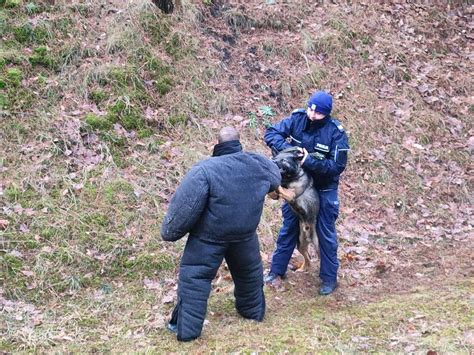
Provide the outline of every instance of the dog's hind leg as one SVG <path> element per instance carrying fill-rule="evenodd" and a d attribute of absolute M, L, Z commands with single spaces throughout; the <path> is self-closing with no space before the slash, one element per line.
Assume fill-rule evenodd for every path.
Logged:
<path fill-rule="evenodd" d="M 319 242 L 318 237 L 315 231 L 313 231 L 312 240 L 312 242 L 316 252 L 318 258 L 320 258 L 320 253 Z"/>
<path fill-rule="evenodd" d="M 298 247 L 297 248 L 304 258 L 303 263 L 296 271 L 308 271 L 310 266 L 311 261 L 310 258 L 308 249 L 309 245 L 309 241 L 311 240 L 311 234 L 312 230 L 311 225 L 305 222 L 300 222 L 300 230 Z"/>

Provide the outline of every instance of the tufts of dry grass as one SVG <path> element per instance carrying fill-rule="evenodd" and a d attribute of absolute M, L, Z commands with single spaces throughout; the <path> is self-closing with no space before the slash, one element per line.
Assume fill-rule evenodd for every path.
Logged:
<path fill-rule="evenodd" d="M 472 325 L 472 312 L 468 297 L 472 281 L 437 290 L 435 298 L 432 291 L 420 289 L 415 293 L 388 297 L 369 303 L 343 303 L 331 298 L 316 298 L 293 287 L 284 294 L 267 289 L 267 314 L 264 322 L 257 323 L 240 318 L 235 312 L 231 290 L 217 292 L 217 284 L 210 298 L 207 320 L 201 339 L 190 343 L 179 343 L 163 327 L 171 307 L 158 301 L 164 297 L 164 281 L 153 285 L 154 289 L 148 290 L 136 283 L 110 283 L 93 292 L 80 291 L 77 295 L 64 299 L 60 306 L 50 307 L 49 312 L 41 312 L 29 303 L 11 302 L 6 305 L 5 318 L 7 328 L 3 338 L 3 349 L 47 351 L 53 348 L 62 351 L 135 351 L 181 351 L 190 352 L 213 351 L 219 352 L 256 351 L 281 352 L 285 351 L 310 352 L 387 351 L 400 352 L 409 351 L 466 352 L 472 344 L 469 336 Z M 444 317 L 447 311 L 451 317 Z"/>
<path fill-rule="evenodd" d="M 252 11 L 243 11 L 236 2 L 207 5 L 185 0 L 181 11 L 165 17 L 147 0 L 130 1 L 56 2 L 55 6 L 9 1 L 8 7 L 0 1 L 0 31 L 3 41 L 0 50 L 0 195 L 1 203 L 0 244 L 0 349 L 7 352 L 30 351 L 91 352 L 118 351 L 215 352 L 367 352 L 466 352 L 472 348 L 471 280 L 458 282 L 436 274 L 437 289 L 400 287 L 427 268 L 415 256 L 421 243 L 444 253 L 452 248 L 453 238 L 461 238 L 472 230 L 468 205 L 471 200 L 469 136 L 472 132 L 468 94 L 472 83 L 468 62 L 453 58 L 449 41 L 424 43 L 437 30 L 454 39 L 458 56 L 467 56 L 467 48 L 456 36 L 463 28 L 441 9 L 405 4 L 397 14 L 405 25 L 391 20 L 381 4 L 335 5 L 300 1 L 276 5 L 247 4 Z M 268 120 L 278 120 L 300 106 L 314 89 L 328 89 L 335 96 L 335 113 L 349 134 L 352 149 L 350 162 L 341 185 L 343 205 L 338 226 L 341 232 L 342 288 L 334 298 L 315 298 L 315 279 L 291 277 L 284 291 L 267 290 L 268 312 L 264 324 L 243 321 L 234 312 L 231 283 L 216 279 L 203 338 L 191 344 L 179 344 L 162 328 L 172 307 L 177 267 L 184 242 L 170 244 L 159 241 L 159 226 L 172 192 L 192 165 L 210 154 L 218 128 L 228 124 L 240 127 L 244 148 L 269 154 L 261 139 Z M 278 202 L 268 201 L 259 228 L 263 259 L 267 265 L 281 221 Z M 413 267 L 402 282 L 383 278 L 384 267 Z M 226 33 L 228 42 L 209 36 L 207 26 Z M 370 303 L 369 290 L 383 288 L 387 282 L 390 286 Z M 261 106 L 270 107 L 273 117 L 258 114 Z M 367 253 L 354 254 L 368 239 Z M 466 260 L 466 250 L 459 247 L 457 259 Z M 224 46 L 228 52 L 228 61 L 221 60 Z M 422 34 L 425 39 L 414 42 L 414 34 Z M 432 17 L 440 28 L 433 29 Z M 414 252 L 405 258 L 406 249 Z"/>

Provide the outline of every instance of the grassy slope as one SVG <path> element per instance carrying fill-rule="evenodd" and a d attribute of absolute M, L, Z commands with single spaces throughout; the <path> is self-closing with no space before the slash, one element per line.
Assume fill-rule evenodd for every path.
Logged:
<path fill-rule="evenodd" d="M 6 350 L 35 349 L 90 350 L 235 350 L 405 351 L 431 349 L 442 352 L 467 351 L 473 346 L 472 321 L 472 255 L 469 163 L 472 140 L 472 103 L 469 96 L 472 80 L 465 28 L 468 5 L 453 9 L 417 6 L 313 6 L 310 12 L 304 2 L 270 6 L 249 2 L 244 9 L 234 4 L 186 2 L 183 13 L 166 18 L 145 0 L 50 5 L 9 0 L 0 2 L 0 36 L 1 172 L 1 305 L 1 347 Z M 170 245 L 157 241 L 160 220 L 171 192 L 188 167 L 209 153 L 218 126 L 231 123 L 241 127 L 245 147 L 267 153 L 260 139 L 265 125 L 301 105 L 314 88 L 328 88 L 337 96 L 336 113 L 350 134 L 353 153 L 341 188 L 343 204 L 339 226 L 341 238 L 341 290 L 331 299 L 313 297 L 317 285 L 310 275 L 291 275 L 282 292 L 268 291 L 269 312 L 265 324 L 241 321 L 233 312 L 231 284 L 216 280 L 203 340 L 180 347 L 162 328 L 171 307 L 177 265 L 184 242 Z M 260 228 L 263 258 L 268 261 L 279 226 L 278 203 L 268 202 Z"/>

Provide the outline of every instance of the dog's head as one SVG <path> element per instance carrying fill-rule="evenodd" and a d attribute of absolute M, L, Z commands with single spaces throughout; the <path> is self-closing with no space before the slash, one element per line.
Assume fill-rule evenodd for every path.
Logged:
<path fill-rule="evenodd" d="M 283 181 L 289 182 L 297 178 L 301 170 L 301 161 L 304 155 L 295 147 L 293 148 L 289 148 L 279 152 L 273 149 L 272 148 L 272 153 L 273 157 L 272 160 L 278 167 Z"/>

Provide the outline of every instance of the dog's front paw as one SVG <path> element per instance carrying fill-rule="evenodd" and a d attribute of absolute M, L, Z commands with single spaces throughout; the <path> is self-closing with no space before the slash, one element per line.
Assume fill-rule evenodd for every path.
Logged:
<path fill-rule="evenodd" d="M 294 190 L 292 189 L 287 189 L 280 186 L 278 188 L 278 192 L 280 196 L 284 198 L 286 201 L 290 202 L 290 203 L 294 201 L 296 197 L 296 194 Z"/>

